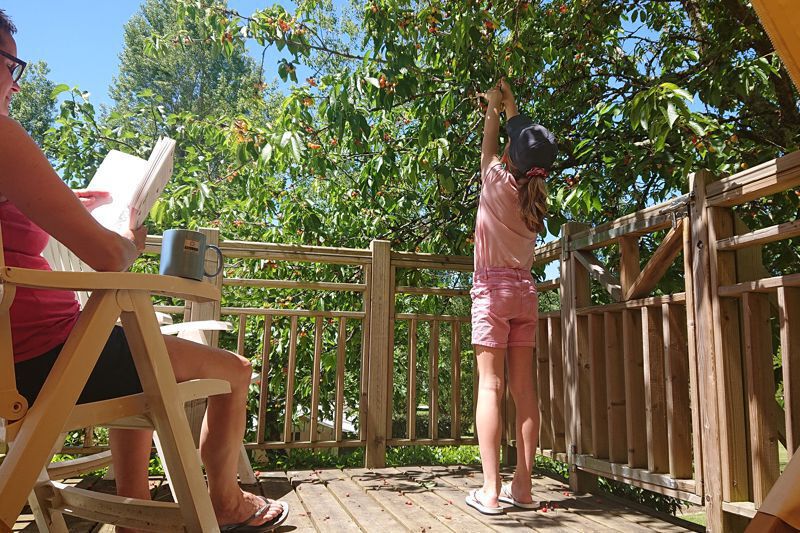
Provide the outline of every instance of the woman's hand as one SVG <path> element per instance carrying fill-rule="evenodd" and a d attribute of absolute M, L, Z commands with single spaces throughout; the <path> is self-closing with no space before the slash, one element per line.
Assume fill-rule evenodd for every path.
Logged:
<path fill-rule="evenodd" d="M 74 192 L 81 202 L 84 207 L 89 211 L 100 205 L 110 202 L 110 193 L 106 191 L 82 190 L 75 190 Z"/>

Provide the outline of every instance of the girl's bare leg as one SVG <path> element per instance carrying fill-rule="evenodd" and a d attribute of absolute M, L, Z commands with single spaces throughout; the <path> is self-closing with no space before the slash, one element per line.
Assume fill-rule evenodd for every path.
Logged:
<path fill-rule="evenodd" d="M 488 507 L 497 507 L 500 488 L 499 460 L 501 428 L 501 401 L 505 390 L 504 375 L 505 348 L 493 348 L 485 346 L 475 345 L 474 348 L 477 355 L 478 377 L 479 381 L 476 411 L 476 426 L 484 480 L 482 490 L 483 496 L 482 503 Z"/>
<path fill-rule="evenodd" d="M 533 347 L 510 347 L 509 351 L 508 364 L 508 379 L 509 389 L 514 400 L 516 412 L 516 430 L 517 464 L 512 482 L 512 495 L 519 501 L 527 503 L 531 502 L 531 475 L 533 467 L 540 424 L 540 414 L 538 408 L 538 397 L 533 373 L 534 353 Z"/>

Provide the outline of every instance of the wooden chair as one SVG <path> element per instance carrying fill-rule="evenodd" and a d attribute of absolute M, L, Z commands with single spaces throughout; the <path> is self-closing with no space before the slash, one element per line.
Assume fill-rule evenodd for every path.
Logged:
<path fill-rule="evenodd" d="M 172 316 L 165 313 L 155 312 L 163 334 L 172 335 L 203 344 L 215 346 L 216 332 L 223 331 L 230 331 L 234 328 L 230 323 L 219 320 L 219 307 L 216 302 L 201 303 L 188 301 L 184 323 L 173 324 Z M 51 479 L 58 480 L 76 476 L 108 466 L 109 470 L 106 479 L 113 479 L 113 471 L 110 466 L 111 460 L 110 452 L 103 452 L 78 459 L 51 464 L 48 469 Z M 95 272 L 68 248 L 57 240 L 51 237 L 42 255 L 48 262 L 53 270 L 68 272 Z M 191 402 L 186 409 L 195 443 L 199 447 L 200 430 L 206 407 L 206 398 L 200 398 Z M 243 443 L 240 452 L 238 471 L 240 482 L 254 485 L 257 481 Z M 81 307 L 89 300 L 89 291 L 77 291 L 76 295 Z M 160 444 L 156 434 L 155 443 L 158 448 Z M 253 380 L 260 380 L 260 375 L 255 374 Z"/>
<path fill-rule="evenodd" d="M 151 293 L 198 301 L 212 301 L 219 298 L 219 290 L 207 283 L 153 275 L 122 273 L 45 272 L 5 266 L 0 253 L 0 438 L 9 444 L 9 450 L 0 467 L 0 531 L 11 531 L 29 493 L 40 531 L 67 531 L 62 515 L 69 514 L 91 520 L 156 531 L 219 531 L 183 406 L 187 400 L 230 392 L 230 384 L 221 380 L 198 380 L 177 384 L 150 298 Z M 59 436 L 70 429 L 112 422 L 127 418 L 131 424 L 146 422 L 156 429 L 160 437 L 162 457 L 169 471 L 177 503 L 141 501 L 83 490 L 51 481 L 46 469 L 54 450 L 60 448 Z M 17 286 L 92 291 L 90 296 L 35 404 L 31 408 L 16 389 L 9 311 Z M 75 405 L 114 324 L 121 318 L 143 388 L 143 393 L 90 404 Z"/>

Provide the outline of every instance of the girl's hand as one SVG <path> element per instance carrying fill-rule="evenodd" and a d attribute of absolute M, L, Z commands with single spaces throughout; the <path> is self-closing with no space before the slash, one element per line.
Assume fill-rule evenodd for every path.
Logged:
<path fill-rule="evenodd" d="M 486 100 L 489 105 L 497 106 L 502 102 L 503 98 L 503 94 L 499 84 L 498 84 L 483 93 L 478 93 L 478 95 Z"/>
<path fill-rule="evenodd" d="M 99 205 L 105 204 L 110 202 L 110 193 L 106 191 L 82 190 L 75 190 L 74 193 L 89 212 Z"/>
<path fill-rule="evenodd" d="M 514 95 L 509 84 L 507 82 L 505 78 L 501 78 L 499 85 L 502 95 L 503 103 L 506 105 L 513 104 L 515 101 Z"/>

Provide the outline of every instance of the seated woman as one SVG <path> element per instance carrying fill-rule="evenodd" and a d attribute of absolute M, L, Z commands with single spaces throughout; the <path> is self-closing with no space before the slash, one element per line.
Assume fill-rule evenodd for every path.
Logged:
<path fill-rule="evenodd" d="M 122 271 L 128 268 L 144 247 L 146 232 L 143 227 L 122 236 L 99 225 L 87 210 L 103 195 L 83 193 L 79 199 L 56 174 L 41 151 L 18 123 L 8 117 L 10 100 L 19 89 L 17 82 L 26 64 L 17 57 L 17 49 L 13 34 L 17 29 L 0 8 L 0 114 L 0 213 L 5 261 L 7 265 L 32 269 L 51 270 L 40 255 L 51 235 L 68 247 L 90 266 L 99 271 Z M 242 491 L 237 484 L 237 459 L 245 427 L 245 413 L 251 370 L 249 360 L 225 351 L 167 336 L 165 340 L 177 382 L 200 378 L 216 378 L 230 381 L 232 393 L 210 397 L 200 440 L 201 457 L 206 469 L 210 496 L 218 522 L 223 531 L 266 531 L 276 528 L 288 515 L 288 505 Z M 15 367 L 18 389 L 32 405 L 78 317 L 79 309 L 73 292 L 18 288 L 10 311 Z M 142 392 L 141 386 L 122 328 L 115 327 L 79 400 L 80 404 Z M 114 429 L 109 433 L 119 496 L 149 499 L 148 470 L 153 431 Z"/>

